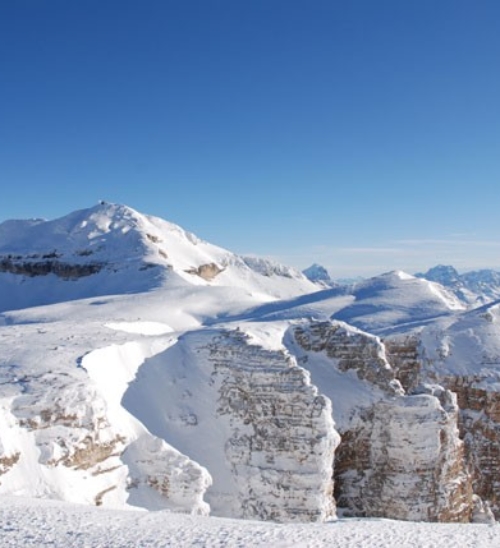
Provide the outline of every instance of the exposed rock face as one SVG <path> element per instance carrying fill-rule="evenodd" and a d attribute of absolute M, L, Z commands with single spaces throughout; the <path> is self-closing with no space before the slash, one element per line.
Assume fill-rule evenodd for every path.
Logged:
<path fill-rule="evenodd" d="M 221 273 L 224 269 L 220 267 L 214 263 L 205 264 L 198 266 L 200 267 L 190 269 L 185 272 L 196 275 L 207 281 L 213 280 L 217 275 Z"/>
<path fill-rule="evenodd" d="M 386 358 L 384 346 L 378 338 L 338 322 L 319 322 L 294 329 L 295 342 L 308 353 L 300 359 L 311 372 L 313 381 L 321 375 L 322 387 L 332 400 L 333 414 L 342 438 L 335 460 L 335 493 L 338 506 L 346 508 L 349 514 L 355 516 L 374 516 L 398 519 L 436 521 L 470 521 L 473 508 L 472 487 L 465 468 L 463 443 L 459 438 L 457 425 L 458 407 L 452 393 L 437 386 L 425 394 L 406 396 Z M 357 387 L 350 381 L 351 399 L 345 396 L 341 375 L 347 375 L 356 372 Z"/>
<path fill-rule="evenodd" d="M 342 322 L 313 322 L 306 330 L 299 327 L 294 330 L 295 339 L 304 350 L 315 352 L 325 352 L 329 358 L 337 360 L 337 366 L 340 371 L 345 372 L 351 370 L 356 372 L 357 377 L 361 380 L 365 380 L 389 394 L 402 394 L 403 390 L 395 377 L 395 373 L 385 358 L 385 349 L 378 338 L 346 325 Z"/>
<path fill-rule="evenodd" d="M 19 460 L 20 452 L 17 452 L 9 454 L 0 454 L 0 476 L 8 472 Z"/>
<path fill-rule="evenodd" d="M 459 438 L 456 424 L 458 408 L 451 392 L 442 390 L 439 399 L 430 394 L 400 397 L 393 401 L 379 401 L 365 417 L 365 425 L 348 433 L 340 447 L 336 462 L 336 478 L 338 482 L 338 505 L 347 507 L 351 515 L 373 516 L 418 521 L 470 522 L 473 505 L 471 481 L 465 471 L 463 455 L 463 445 Z"/>
<path fill-rule="evenodd" d="M 210 357 L 214 370 L 213 378 L 219 386 L 218 414 L 229 418 L 233 430 L 226 446 L 226 455 L 237 483 L 242 509 L 242 517 L 288 521 L 322 521 L 334 515 L 332 474 L 333 454 L 338 440 L 333 428 L 330 403 L 325 397 L 317 394 L 303 369 L 298 367 L 290 357 L 280 352 L 265 351 L 247 343 L 243 335 L 234 334 L 214 340 L 209 347 Z"/>
<path fill-rule="evenodd" d="M 162 499 L 162 506 L 174 511 L 179 511 L 194 514 L 207 515 L 210 510 L 209 505 L 203 500 L 207 489 L 211 484 L 211 478 L 206 470 L 170 447 L 163 440 L 145 435 L 130 444 L 123 455 L 123 460 L 128 466 L 129 473 L 128 482 L 128 487 L 130 495 L 130 502 L 134 502 L 136 493 L 145 488 L 154 489 Z"/>
<path fill-rule="evenodd" d="M 465 443 L 472 481 L 475 493 L 490 504 L 492 510 L 497 519 L 500 518 L 500 479 L 499 475 L 500 457 L 500 393 L 477 387 L 480 380 L 476 377 L 468 377 L 451 377 L 443 379 L 443 383 L 456 393 L 461 411 L 460 430 Z"/>
<path fill-rule="evenodd" d="M 176 386 L 166 397 L 163 392 L 144 399 L 144 405 L 130 410 L 153 432 L 167 440 L 175 440 L 175 446 L 208 469 L 213 479 L 213 485 L 206 494 L 214 514 L 243 518 L 282 521 L 324 521 L 335 514 L 332 476 L 334 452 L 339 440 L 332 420 L 330 402 L 311 385 L 308 373 L 296 364 L 295 360 L 285 352 L 269 350 L 251 342 L 246 335 L 238 331 L 213 331 L 185 335 L 179 342 L 142 369 L 141 378 L 148 378 L 160 387 Z M 130 401 L 125 394 L 125 406 L 141 400 L 141 379 L 137 379 L 129 389 Z M 147 422 L 158 413 L 168 418 L 158 431 L 158 423 Z"/>
<path fill-rule="evenodd" d="M 386 355 L 398 379 L 406 391 L 410 392 L 418 387 L 421 382 L 421 362 L 419 352 L 419 340 L 417 336 L 408 335 L 400 338 L 385 341 Z"/>
<path fill-rule="evenodd" d="M 129 437 L 129 432 L 122 432 L 120 424 L 112 424 L 109 419 L 107 406 L 91 383 L 83 383 L 74 378 L 68 383 L 68 375 L 57 375 L 50 373 L 30 378 L 26 377 L 21 380 L 26 390 L 14 400 L 11 406 L 12 424 L 3 433 L 10 439 L 24 439 L 28 436 L 33 438 L 36 451 L 25 453 L 0 451 L 0 475 L 18 473 L 22 477 L 24 468 L 41 467 L 46 470 L 47 480 L 44 492 L 50 492 L 53 488 L 50 478 L 62 474 L 71 486 L 83 481 L 80 493 L 76 487 L 71 499 L 77 502 L 92 502 L 99 506 L 121 504 L 127 500 L 130 505 L 142 506 L 146 490 L 151 489 L 159 495 L 155 507 L 196 514 L 209 514 L 209 507 L 203 500 L 203 496 L 211 481 L 210 476 L 203 468 L 160 440 L 146 432 L 139 437 Z M 40 385 L 46 386 L 45 390 L 40 390 Z"/>
<path fill-rule="evenodd" d="M 41 260 L 18 257 L 14 258 L 11 256 L 5 256 L 0 258 L 0 272 L 29 276 L 29 277 L 44 276 L 49 274 L 53 274 L 64 279 L 76 279 L 98 273 L 103 268 L 104 264 L 91 262 L 83 264 L 74 264 L 61 261 L 56 258 L 48 258 Z"/>
<path fill-rule="evenodd" d="M 495 325 L 498 313 L 494 306 L 465 316 L 454 324 L 443 329 L 430 328 L 410 335 L 395 335 L 387 342 L 388 354 L 402 380 L 409 386 L 427 382 L 438 383 L 456 394 L 459 411 L 458 425 L 461 438 L 464 442 L 464 456 L 474 492 L 482 499 L 484 508 L 490 507 L 496 518 L 500 519 L 500 399 L 498 366 L 500 358 L 496 344 L 497 334 Z M 472 518 L 477 519 L 476 511 Z"/>

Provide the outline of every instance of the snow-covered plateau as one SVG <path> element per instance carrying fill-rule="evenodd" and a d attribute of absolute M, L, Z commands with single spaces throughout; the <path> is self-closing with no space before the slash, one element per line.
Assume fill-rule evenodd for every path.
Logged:
<path fill-rule="evenodd" d="M 142 214 L 126 206 L 102 203 L 55 220 L 6 221 L 0 225 L 0 532 L 2 545 L 73 546 L 434 546 L 446 544 L 493 546 L 500 506 L 500 305 L 494 300 L 496 277 L 482 274 L 467 286 L 450 269 L 419 278 L 397 270 L 341 287 L 327 279 L 318 264 L 306 276 L 291 268 L 260 258 L 240 256 L 206 242 L 170 222 Z"/>

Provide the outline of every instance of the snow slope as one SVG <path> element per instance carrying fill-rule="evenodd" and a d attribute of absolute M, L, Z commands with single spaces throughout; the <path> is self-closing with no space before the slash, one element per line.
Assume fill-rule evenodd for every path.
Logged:
<path fill-rule="evenodd" d="M 6 221 L 0 225 L 0 311 L 106 295 L 143 292 L 160 287 L 238 287 L 241 291 L 254 295 L 256 302 L 285 298 L 318 290 L 317 286 L 294 269 L 262 259 L 243 258 L 200 239 L 176 225 L 155 217 L 144 215 L 127 206 L 105 203 L 100 203 L 92 208 L 76 211 L 62 218 L 50 221 Z"/>
<path fill-rule="evenodd" d="M 393 328 L 407 324 L 428 321 L 440 316 L 446 316 L 465 309 L 465 305 L 452 293 L 439 284 L 415 277 L 401 271 L 392 271 L 356 284 L 350 293 L 354 298 L 353 303 L 334 313 L 333 317 L 351 324 L 365 330 L 378 333 L 387 328 Z"/>

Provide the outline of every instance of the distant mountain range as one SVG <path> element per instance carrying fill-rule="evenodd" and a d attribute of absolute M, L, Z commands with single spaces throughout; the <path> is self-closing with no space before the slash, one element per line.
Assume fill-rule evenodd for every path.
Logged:
<path fill-rule="evenodd" d="M 451 265 L 438 265 L 423 273 L 416 273 L 415 277 L 438 283 L 450 290 L 463 302 L 472 306 L 476 306 L 500 299 L 500 272 L 490 269 L 484 269 L 471 271 L 461 274 Z M 301 271 L 307 278 L 326 287 L 351 286 L 362 281 L 362 278 L 340 279 L 332 279 L 325 267 L 316 263 Z"/>
<path fill-rule="evenodd" d="M 416 276 L 437 282 L 453 291 L 460 299 L 469 304 L 478 305 L 495 300 L 500 299 L 500 272 L 488 269 L 477 270 L 459 274 L 453 266 L 438 265 L 430 269 L 424 273 L 417 273 Z"/>
<path fill-rule="evenodd" d="M 261 258 L 241 256 L 204 241 L 179 226 L 122 205 L 103 202 L 55 220 L 5 221 L 0 228 L 0 495 L 22 495 L 110 507 L 146 509 L 276 521 L 327 521 L 341 508 L 343 515 L 448 522 L 490 521 L 500 514 L 500 314 L 498 274 L 489 270 L 459 275 L 453 268 L 440 266 L 416 277 L 399 270 L 342 284 L 331 280 L 323 266 L 315 265 L 303 272 Z"/>

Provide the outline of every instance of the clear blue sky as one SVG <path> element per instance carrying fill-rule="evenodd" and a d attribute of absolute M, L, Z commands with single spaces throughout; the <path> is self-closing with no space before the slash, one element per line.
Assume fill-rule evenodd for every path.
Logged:
<path fill-rule="evenodd" d="M 462 269 L 500 266 L 500 6 L 499 0 L 135 0 L 13 0 L 0 2 L 0 219 L 34 217 L 54 218 L 95 204 L 100 199 L 118 202 L 177 223 L 212 242 L 239 252 L 270 256 L 303 269 L 314 261 L 324 264 L 334 276 L 378 273 L 398 267 L 413 272 L 444 261 Z"/>

